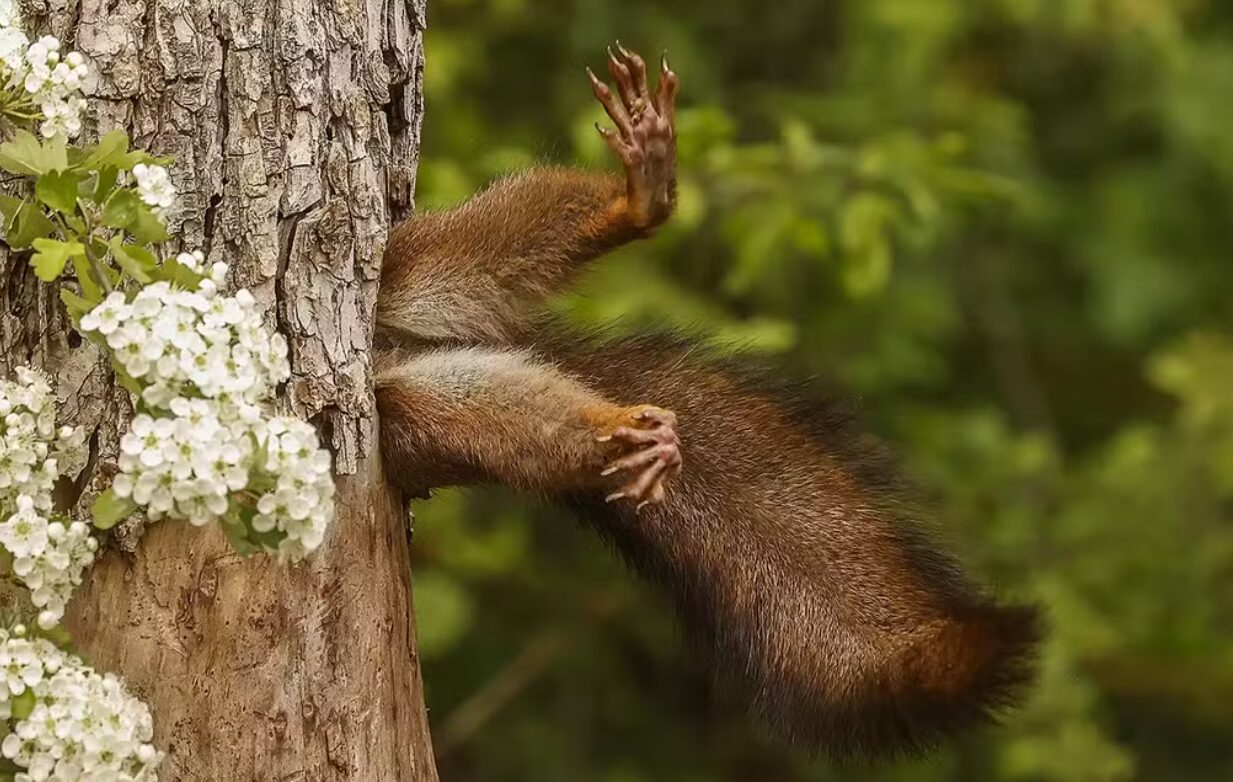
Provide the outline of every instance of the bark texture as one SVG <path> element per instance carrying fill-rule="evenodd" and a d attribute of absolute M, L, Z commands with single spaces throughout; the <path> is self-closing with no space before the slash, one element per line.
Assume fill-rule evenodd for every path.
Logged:
<path fill-rule="evenodd" d="M 125 127 L 137 144 L 177 159 L 171 173 L 182 197 L 171 230 L 186 246 L 231 264 L 233 283 L 250 288 L 291 344 L 293 375 L 283 404 L 318 423 L 334 451 L 339 480 L 338 516 L 319 554 L 298 568 L 282 569 L 262 557 L 240 560 L 215 529 L 196 530 L 175 521 L 122 530 L 70 607 L 69 630 L 97 667 L 122 674 L 155 712 L 156 744 L 169 754 L 159 773 L 164 780 L 436 780 L 417 661 L 410 593 L 405 511 L 382 475 L 370 385 L 372 327 L 381 255 L 390 223 L 411 207 L 420 124 L 424 0 L 35 0 L 21 4 L 36 30 L 52 32 L 87 56 L 94 74 L 87 88 L 99 132 Z M 58 383 L 65 417 L 95 433 L 93 472 L 79 505 L 86 508 L 102 485 L 129 415 L 127 396 L 116 388 L 98 354 L 71 335 L 53 286 L 39 286 L 20 258 L 0 258 L 0 369 L 27 361 L 48 368 Z"/>

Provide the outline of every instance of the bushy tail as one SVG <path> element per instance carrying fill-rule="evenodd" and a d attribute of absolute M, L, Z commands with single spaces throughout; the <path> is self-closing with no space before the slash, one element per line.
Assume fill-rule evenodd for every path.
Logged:
<path fill-rule="evenodd" d="M 878 451 L 846 425 L 844 417 L 759 373 L 706 359 L 693 346 L 671 339 L 641 339 L 582 345 L 539 340 L 538 347 L 580 378 L 622 401 L 651 403 L 674 410 L 679 416 L 685 466 L 664 504 L 636 513 L 587 498 L 571 499 L 636 569 L 661 586 L 713 665 L 721 693 L 742 699 L 778 736 L 837 757 L 892 755 L 921 750 L 996 715 L 1030 679 L 1040 625 L 1032 608 L 999 606 L 968 583 L 952 559 L 927 543 Z"/>

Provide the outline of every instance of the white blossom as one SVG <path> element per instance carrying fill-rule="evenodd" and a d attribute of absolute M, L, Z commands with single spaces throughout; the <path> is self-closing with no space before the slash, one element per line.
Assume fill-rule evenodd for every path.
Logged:
<path fill-rule="evenodd" d="M 20 28 L 22 24 L 19 7 L 16 0 L 0 0 L 0 28 Z"/>
<path fill-rule="evenodd" d="M 9 730 L 0 743 L 0 755 L 22 769 L 14 779 L 56 782 L 154 782 L 163 755 L 152 746 L 153 725 L 148 707 L 127 692 L 121 680 L 110 674 L 98 674 L 79 658 L 63 651 L 44 639 L 27 637 L 22 627 L 0 630 L 0 685 L 0 716 Z M 16 699 L 28 691 L 34 696 L 33 706 L 20 718 L 15 713 Z"/>
<path fill-rule="evenodd" d="M 0 26 L 0 61 L 12 72 L 18 72 L 25 66 L 25 53 L 29 43 L 28 39 L 22 31 L 15 27 Z M 0 15 L 4 8 L 0 7 Z"/>
<path fill-rule="evenodd" d="M 265 463 L 256 466 L 263 473 L 261 483 L 272 487 L 259 497 L 256 504 L 257 514 L 251 523 L 258 532 L 277 530 L 285 535 L 277 547 L 280 561 L 298 561 L 321 545 L 326 530 L 334 515 L 334 485 L 331 475 L 331 460 L 328 452 L 319 446 L 316 430 L 304 421 L 286 417 L 275 417 L 254 428 L 260 447 L 265 456 Z"/>
<path fill-rule="evenodd" d="M 163 166 L 140 163 L 133 167 L 132 172 L 135 179 L 138 194 L 142 201 L 151 207 L 155 214 L 164 217 L 175 203 L 176 191 L 170 179 L 167 169 Z"/>
<path fill-rule="evenodd" d="M 219 292 L 228 270 L 225 263 L 210 264 L 208 277 L 195 292 L 161 282 L 144 287 L 130 297 L 115 291 L 80 320 L 83 333 L 106 342 L 119 366 L 142 386 L 140 401 L 143 407 L 122 439 L 114 492 L 143 508 L 151 519 L 176 518 L 198 525 L 215 522 L 246 527 L 248 538 L 285 561 L 297 561 L 319 546 L 334 512 L 330 459 L 311 425 L 294 419 L 268 416 L 264 408 L 276 387 L 290 375 L 286 340 L 264 325 L 255 298 L 244 289 L 230 296 Z M 176 261 L 201 275 L 208 268 L 201 253 L 181 253 Z"/>
<path fill-rule="evenodd" d="M 5 0 L 0 6 L 0 61 L 4 66 L 4 76 L 8 89 L 22 91 L 33 106 L 38 108 L 43 118 L 38 130 L 45 137 L 76 137 L 82 128 L 81 116 L 87 105 L 80 91 L 89 69 L 79 52 L 61 53 L 61 42 L 53 36 L 45 36 L 32 43 L 19 28 L 20 20 L 12 0 Z"/>
<path fill-rule="evenodd" d="M 271 397 L 274 388 L 290 376 L 286 341 L 265 326 L 254 298 L 244 290 L 232 296 L 222 295 L 216 283 L 198 291 L 181 290 L 163 281 L 141 288 L 130 302 L 122 292 L 115 291 L 80 320 L 83 333 L 97 335 L 110 347 L 121 367 L 144 386 L 142 401 L 156 411 L 167 411 L 174 398 L 218 398 L 223 394 L 239 403 L 255 404 Z M 226 272 L 225 264 L 215 264 L 210 273 L 221 281 Z M 196 268 L 204 268 L 204 260 L 185 253 L 177 260 L 191 259 Z"/>
<path fill-rule="evenodd" d="M 56 482 L 61 476 L 73 477 L 84 467 L 86 452 L 83 433 L 69 427 L 56 428 L 54 403 L 47 380 L 36 371 L 19 367 L 15 382 L 0 381 L 0 543 L 13 559 L 12 572 L 30 592 L 33 605 L 40 610 L 38 620 L 43 628 L 59 623 L 73 588 L 81 582 L 83 572 L 93 561 L 97 544 L 84 523 L 71 522 L 53 511 L 52 493 Z"/>

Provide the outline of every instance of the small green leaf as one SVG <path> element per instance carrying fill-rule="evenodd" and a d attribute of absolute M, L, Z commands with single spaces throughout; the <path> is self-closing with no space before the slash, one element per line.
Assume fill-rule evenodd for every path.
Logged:
<path fill-rule="evenodd" d="M 85 250 L 83 245 L 78 242 L 67 242 L 55 239 L 45 238 L 36 238 L 32 243 L 36 251 L 31 258 L 31 263 L 40 279 L 46 282 L 54 281 L 60 276 L 69 258 L 84 255 Z"/>
<path fill-rule="evenodd" d="M 40 175 L 46 170 L 42 166 L 42 148 L 37 138 L 26 130 L 16 130 L 11 140 L 0 145 L 0 167 L 11 173 L 22 175 Z"/>
<path fill-rule="evenodd" d="M 152 276 L 157 280 L 166 281 L 177 287 L 189 290 L 197 290 L 204 277 L 175 260 L 166 261 L 155 269 Z"/>
<path fill-rule="evenodd" d="M 101 302 L 103 298 L 103 290 L 98 280 L 96 280 L 94 270 L 86 257 L 83 255 L 72 257 L 75 274 L 85 299 L 94 304 Z"/>
<path fill-rule="evenodd" d="M 93 309 L 97 302 L 93 302 L 74 293 L 67 288 L 61 288 L 60 293 L 61 298 L 74 322 L 75 323 L 79 322 L 81 317 Z"/>
<path fill-rule="evenodd" d="M 0 145 L 0 168 L 15 174 L 30 176 L 38 176 L 51 171 L 62 170 L 67 167 L 67 157 L 66 148 L 62 137 L 42 142 L 32 134 L 24 130 L 16 130 L 13 135 L 12 139 Z"/>
<path fill-rule="evenodd" d="M 116 495 L 113 489 L 109 488 L 95 500 L 92 510 L 94 526 L 100 529 L 109 529 L 132 514 L 139 506 L 129 498 L 121 498 Z"/>
<path fill-rule="evenodd" d="M 21 208 L 24 203 L 22 199 L 16 198 L 12 196 L 0 194 L 0 213 L 4 218 L 4 223 L 6 230 Z"/>
<path fill-rule="evenodd" d="M 76 215 L 65 215 L 63 218 L 65 224 L 74 234 L 81 235 L 87 233 L 86 225 L 82 219 Z"/>
<path fill-rule="evenodd" d="M 69 171 L 51 171 L 37 178 L 35 189 L 35 194 L 38 199 L 48 206 L 64 214 L 74 214 L 76 210 L 78 191 L 78 186 L 82 179 L 80 175 Z"/>
<path fill-rule="evenodd" d="M 92 199 L 95 203 L 105 203 L 110 196 L 115 187 L 118 176 L 118 169 L 113 166 L 108 166 L 99 170 L 95 180 Z"/>
<path fill-rule="evenodd" d="M 117 129 L 109 132 L 99 140 L 97 144 L 87 149 L 85 157 L 79 164 L 80 168 L 93 171 L 101 171 L 108 167 L 114 168 L 120 165 L 128 151 L 129 139 L 126 133 L 122 130 Z"/>
<path fill-rule="evenodd" d="M 143 389 L 141 385 L 130 375 L 127 372 L 121 364 L 112 355 L 111 362 L 111 366 L 116 377 L 122 386 L 132 394 L 140 396 Z"/>
<path fill-rule="evenodd" d="M 50 237 L 56 230 L 56 226 L 43 212 L 40 208 L 30 202 L 24 202 L 11 222 L 6 235 L 6 241 L 12 249 L 24 249 L 30 246 L 35 239 Z"/>
<path fill-rule="evenodd" d="M 115 228 L 125 228 L 135 219 L 141 200 L 134 191 L 127 189 L 120 189 L 115 191 L 106 203 L 103 211 L 102 218 L 105 225 Z"/>
<path fill-rule="evenodd" d="M 30 715 L 37 703 L 36 697 L 32 689 L 28 687 L 21 694 L 10 699 L 11 709 L 11 715 L 13 720 L 23 720 Z"/>
<path fill-rule="evenodd" d="M 146 244 L 158 244 L 167 240 L 169 235 L 164 222 L 157 216 L 153 212 L 148 205 L 139 202 L 136 210 L 136 214 L 131 223 L 127 226 L 127 230 L 132 237 L 139 242 Z"/>
<path fill-rule="evenodd" d="M 276 552 L 281 542 L 287 537 L 286 533 L 275 528 L 264 532 L 260 532 L 254 529 L 250 529 L 248 533 L 248 538 L 262 550 L 270 552 Z"/>
<path fill-rule="evenodd" d="M 109 245 L 110 249 L 121 269 L 133 279 L 143 284 L 147 284 L 152 281 L 154 273 L 157 267 L 157 260 L 153 253 L 146 249 L 137 245 L 124 244 L 120 237 L 113 237 Z"/>
<path fill-rule="evenodd" d="M 139 163 L 150 165 L 168 166 L 174 161 L 170 158 L 164 157 L 157 157 L 143 150 L 133 150 L 125 155 L 121 156 L 117 164 L 121 170 L 129 170 Z"/>
<path fill-rule="evenodd" d="M 224 520 L 221 526 L 235 551 L 242 556 L 248 556 L 257 552 L 261 549 L 248 539 L 248 528 L 243 524 Z"/>

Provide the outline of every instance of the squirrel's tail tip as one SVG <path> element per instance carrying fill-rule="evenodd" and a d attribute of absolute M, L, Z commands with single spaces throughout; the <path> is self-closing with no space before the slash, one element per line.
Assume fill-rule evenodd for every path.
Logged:
<path fill-rule="evenodd" d="M 836 760 L 868 761 L 914 755 L 933 749 L 941 743 L 987 723 L 996 722 L 1006 709 L 1015 705 L 1035 676 L 1037 650 L 1043 634 L 1043 623 L 1036 607 L 983 604 L 925 626 L 916 640 L 859 684 L 852 685 L 837 701 L 833 692 L 827 697 L 815 691 L 812 702 L 804 702 L 810 697 L 804 688 L 772 705 L 764 701 L 754 708 L 781 738 Z"/>
<path fill-rule="evenodd" d="M 908 686 L 928 699 L 953 704 L 956 716 L 965 722 L 984 716 L 994 716 L 998 710 L 1011 704 L 1034 676 L 1036 650 L 1042 635 L 1041 619 L 1037 609 L 1030 606 L 1004 606 L 984 604 L 958 614 L 941 622 L 912 646 L 911 659 L 905 660 Z"/>
<path fill-rule="evenodd" d="M 996 722 L 1006 710 L 1016 704 L 1035 677 L 1037 651 L 1043 635 L 1043 621 L 1037 608 L 1025 605 L 997 605 L 989 601 L 959 612 L 927 629 L 902 657 L 888 698 L 885 724 L 888 729 L 885 739 L 884 753 L 894 755 L 922 751 L 985 723 Z M 878 749 L 876 740 L 869 742 L 869 748 Z"/>

